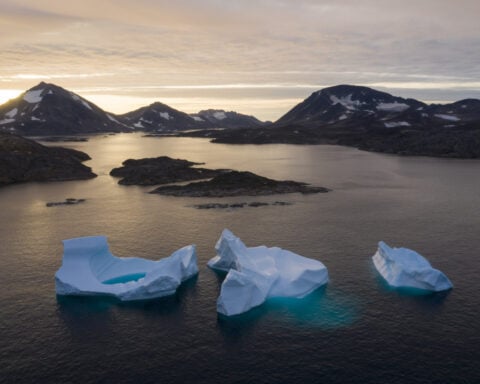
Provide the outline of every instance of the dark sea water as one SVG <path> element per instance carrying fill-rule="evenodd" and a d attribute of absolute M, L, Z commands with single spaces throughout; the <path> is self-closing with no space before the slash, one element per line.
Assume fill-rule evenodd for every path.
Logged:
<path fill-rule="evenodd" d="M 214 145 L 203 139 L 173 138 L 145 138 L 131 133 L 105 137 L 93 137 L 89 142 L 64 144 L 88 152 L 93 159 L 87 163 L 100 177 L 87 181 L 55 183 L 31 183 L 0 188 L 0 382 L 8 383 L 480 383 L 480 161 L 407 158 L 370 153 L 342 147 L 277 145 L 253 146 Z M 107 234 L 112 252 L 118 256 L 136 256 L 155 259 L 167 256 L 182 246 L 196 243 L 200 270 L 198 277 L 184 284 L 174 297 L 127 304 L 104 298 L 68 298 L 55 296 L 54 274 L 61 264 L 63 238 Z M 261 245 L 278 246 L 323 262 L 329 270 L 330 284 L 303 299 L 273 299 L 246 314 L 232 318 L 218 317 L 215 304 L 222 278 L 207 268 L 205 263 L 215 254 L 214 245 L 223 228 L 229 228 L 249 246 Z M 204 162 L 206 167 L 247 170 L 272 178 L 303 181 L 333 189 L 329 194 L 214 199 L 165 197 L 147 194 L 151 188 L 121 186 L 107 173 L 126 159 L 161 155 Z M 379 277 L 370 261 L 379 240 L 417 250 L 448 275 L 455 288 L 449 293 L 413 297 L 388 288 Z M 191 205 L 209 202 L 279 201 L 288 201 L 294 205 L 222 210 L 196 210 Z M 84 204 L 46 208 L 48 201 L 62 201 L 68 197 L 88 199 Z"/>

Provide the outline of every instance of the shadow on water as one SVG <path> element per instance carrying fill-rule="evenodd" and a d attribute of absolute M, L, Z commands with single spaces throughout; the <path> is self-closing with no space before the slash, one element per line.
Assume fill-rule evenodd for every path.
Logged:
<path fill-rule="evenodd" d="M 399 288 L 390 286 L 384 278 L 375 271 L 375 277 L 376 283 L 381 292 L 397 296 L 399 299 L 410 302 L 425 310 L 434 311 L 440 309 L 449 295 L 451 290 L 436 292 L 416 288 L 402 287 Z"/>
<path fill-rule="evenodd" d="M 75 326 L 76 323 L 81 322 L 88 318 L 104 319 L 108 321 L 112 309 L 129 310 L 146 312 L 150 314 L 169 315 L 180 312 L 189 295 L 195 293 L 198 274 L 181 284 L 174 295 L 147 300 L 125 301 L 109 296 L 63 296 L 57 295 L 57 307 L 61 318 L 70 326 Z"/>
<path fill-rule="evenodd" d="M 303 298 L 270 298 L 262 305 L 240 315 L 230 316 L 218 315 L 217 324 L 225 337 L 231 339 L 240 338 L 242 333 L 250 333 L 255 327 L 264 323 L 280 325 L 284 324 L 310 328 L 333 329 L 349 326 L 354 323 L 359 316 L 359 303 L 352 298 L 337 290 L 328 288 L 324 285 Z"/>

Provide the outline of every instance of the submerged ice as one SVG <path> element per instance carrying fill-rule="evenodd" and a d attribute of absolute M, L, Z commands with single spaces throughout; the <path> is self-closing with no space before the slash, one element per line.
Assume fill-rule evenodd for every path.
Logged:
<path fill-rule="evenodd" d="M 123 301 L 150 299 L 174 294 L 180 284 L 198 273 L 195 245 L 191 245 L 181 248 L 168 257 L 157 261 L 133 257 L 122 258 L 111 255 L 106 236 L 92 236 L 63 240 L 64 250 L 62 265 L 55 276 L 56 293 L 60 295 L 108 295 L 113 296 Z"/>
<path fill-rule="evenodd" d="M 376 268 L 389 285 L 398 288 L 413 288 L 435 292 L 447 290 L 453 287 L 451 282 L 441 271 L 434 269 L 426 259 L 415 251 L 405 248 L 392 248 L 382 241 L 379 241 L 378 250 L 372 258 Z"/>
<path fill-rule="evenodd" d="M 288 297 L 301 298 L 328 282 L 328 275 L 327 268 L 319 261 L 307 258 L 286 250 L 276 247 L 269 248 L 265 246 L 246 247 L 244 243 L 230 231 L 225 229 L 216 245 L 217 255 L 207 263 L 210 268 L 228 273 L 221 287 L 220 295 L 217 301 L 217 311 L 228 316 L 239 314 L 247 311 L 254 307 L 261 305 L 268 297 Z"/>

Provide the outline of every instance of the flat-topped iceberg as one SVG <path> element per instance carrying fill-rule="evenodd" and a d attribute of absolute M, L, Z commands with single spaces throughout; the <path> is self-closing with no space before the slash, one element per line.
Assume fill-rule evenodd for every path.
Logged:
<path fill-rule="evenodd" d="M 129 258 L 122 258 L 111 255 L 106 236 L 90 236 L 63 240 L 64 250 L 62 265 L 55 275 L 56 294 L 61 295 L 106 295 L 113 296 L 123 301 L 152 299 L 174 294 L 180 284 L 198 273 L 195 245 L 191 245 L 181 248 L 168 257 L 157 261 L 133 257 Z"/>
<path fill-rule="evenodd" d="M 389 285 L 398 288 L 414 288 L 423 290 L 436 292 L 451 289 L 453 286 L 449 279 L 441 271 L 434 269 L 426 259 L 415 251 L 405 248 L 392 248 L 382 241 L 379 241 L 378 250 L 372 258 L 376 268 Z"/>
<path fill-rule="evenodd" d="M 307 258 L 286 250 L 276 247 L 269 248 L 265 246 L 246 247 L 244 243 L 226 228 L 222 233 L 216 245 L 217 255 L 207 263 L 210 268 L 228 273 L 222 284 L 220 295 L 217 301 L 217 312 L 228 316 L 240 314 L 262 304 L 268 297 L 288 297 L 301 298 L 328 282 L 328 275 L 327 268 L 319 261 Z"/>

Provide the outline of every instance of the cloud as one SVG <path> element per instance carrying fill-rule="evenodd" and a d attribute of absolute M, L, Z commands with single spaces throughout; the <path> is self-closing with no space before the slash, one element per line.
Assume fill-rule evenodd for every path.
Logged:
<path fill-rule="evenodd" d="M 0 78 L 16 89 L 30 85 L 28 75 L 45 76 L 68 87 L 120 87 L 142 95 L 149 84 L 158 88 L 148 90 L 161 95 L 174 90 L 165 87 L 177 87 L 176 92 L 210 94 L 215 90 L 235 99 L 235 90 L 240 88 L 269 99 L 274 90 L 283 94 L 285 88 L 297 95 L 300 90 L 311 91 L 310 85 L 332 85 L 341 83 L 376 84 L 414 90 L 422 86 L 429 89 L 473 90 L 480 75 L 480 24 L 477 19 L 480 12 L 480 2 L 467 0 L 453 2 L 449 0 L 405 0 L 401 2 L 381 2 L 377 0 L 252 0 L 234 1 L 212 0 L 136 0 L 84 0 L 80 2 L 60 2 L 52 0 L 2 0 L 0 5 L 1 49 Z M 82 76 L 91 73 L 99 76 Z M 454 87 L 447 84 L 460 84 Z"/>

